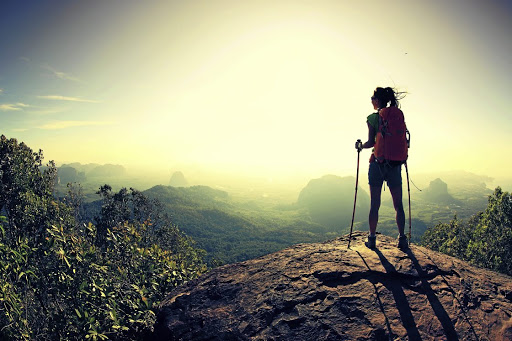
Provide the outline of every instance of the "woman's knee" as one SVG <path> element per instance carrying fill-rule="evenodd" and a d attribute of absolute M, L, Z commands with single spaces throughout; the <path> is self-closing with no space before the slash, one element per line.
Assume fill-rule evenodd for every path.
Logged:
<path fill-rule="evenodd" d="M 379 209 L 381 205 L 380 199 L 379 201 L 371 201 L 370 206 L 370 210 L 379 210 Z"/>
<path fill-rule="evenodd" d="M 396 211 L 404 211 L 404 208 L 403 203 L 400 199 L 400 201 L 393 201 L 394 207 Z"/>
<path fill-rule="evenodd" d="M 370 204 L 370 215 L 373 212 L 377 213 L 379 211 L 381 204 L 380 200 L 372 200 Z"/>

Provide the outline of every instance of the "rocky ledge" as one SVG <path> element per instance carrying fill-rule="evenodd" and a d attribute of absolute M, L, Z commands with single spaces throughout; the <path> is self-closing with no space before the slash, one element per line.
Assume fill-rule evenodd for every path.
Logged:
<path fill-rule="evenodd" d="M 377 249 L 371 250 L 364 246 L 365 233 L 355 232 L 350 249 L 347 248 L 348 236 L 323 243 L 298 245 L 252 260 L 216 268 L 203 276 L 174 290 L 162 304 L 155 330 L 155 339 L 160 340 L 470 340 L 512 340 L 512 278 L 490 271 L 474 267 L 463 261 L 414 245 L 406 252 L 396 249 L 394 238 L 378 235 Z"/>

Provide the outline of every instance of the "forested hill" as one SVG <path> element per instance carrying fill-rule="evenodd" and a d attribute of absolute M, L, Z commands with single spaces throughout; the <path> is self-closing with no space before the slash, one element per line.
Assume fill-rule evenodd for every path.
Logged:
<path fill-rule="evenodd" d="M 162 205 L 165 212 L 170 215 L 172 222 L 197 242 L 198 246 L 206 250 L 208 259 L 225 264 L 254 258 L 272 252 L 277 251 L 294 244 L 305 242 L 314 242 L 327 239 L 329 232 L 327 228 L 310 220 L 308 212 L 293 205 L 277 209 L 274 205 L 234 199 L 227 192 L 204 186 L 195 186 L 186 188 L 166 186 L 156 186 L 143 192 L 147 196 L 158 200 Z"/>
<path fill-rule="evenodd" d="M 276 207 L 276 203 L 257 202 L 253 200 L 232 198 L 227 192 L 204 186 L 181 187 L 163 186 L 156 186 L 142 192 L 146 196 L 159 202 L 161 211 L 169 216 L 171 222 L 197 242 L 197 246 L 206 250 L 209 264 L 224 264 L 242 261 L 280 250 L 294 244 L 308 242 L 317 242 L 333 237 L 335 232 L 311 220 L 308 211 L 293 204 Z M 102 199 L 84 205 L 83 221 L 93 221 L 100 211 L 103 203 Z"/>
<path fill-rule="evenodd" d="M 233 199 L 228 193 L 203 186 L 180 188 L 157 186 L 144 192 L 149 197 L 158 199 L 175 224 L 188 235 L 198 242 L 200 247 L 205 248 L 209 254 L 225 263 L 247 260 L 299 243 L 306 243 L 329 240 L 347 232 L 348 225 L 341 230 L 314 222 L 311 207 L 295 204 L 284 207 Z M 487 199 L 487 206 L 479 211 L 475 209 L 473 215 L 463 218 L 457 216 L 428 226 L 417 219 L 413 220 L 413 233 L 417 235 L 414 241 L 427 247 L 496 271 L 512 275 L 512 265 L 508 260 L 512 259 L 512 195 L 498 187 Z M 389 235 L 396 236 L 396 226 L 393 220 Z M 322 192 L 320 198 L 331 194 Z M 334 209 L 334 218 L 339 213 Z M 329 211 L 325 211 L 324 215 L 330 215 Z M 380 226 L 379 231 L 385 230 Z M 309 184 L 307 189 L 312 190 Z"/>
<path fill-rule="evenodd" d="M 156 199 L 161 203 L 173 222 L 188 235 L 198 242 L 198 246 L 204 248 L 208 254 L 208 259 L 216 259 L 223 263 L 231 263 L 257 257 L 299 243 L 324 241 L 348 232 L 352 212 L 355 177 L 341 177 L 333 175 L 327 175 L 317 179 L 311 180 L 297 196 L 297 202 L 285 204 L 281 202 L 269 201 L 264 198 L 234 197 L 226 192 L 205 186 L 184 187 L 156 186 L 143 192 L 149 197 Z M 360 188 L 360 197 L 358 203 L 357 220 L 365 220 L 369 206 L 369 196 L 364 190 Z"/>

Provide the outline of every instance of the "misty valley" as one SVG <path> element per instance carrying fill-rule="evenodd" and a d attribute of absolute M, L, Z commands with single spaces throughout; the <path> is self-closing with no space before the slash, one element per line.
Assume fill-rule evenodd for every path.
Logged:
<path fill-rule="evenodd" d="M 206 251 L 208 263 L 212 266 L 247 260 L 280 250 L 294 244 L 325 241 L 349 233 L 353 207 L 355 178 L 351 176 L 344 177 L 328 175 L 306 181 L 302 184 L 283 186 L 275 183 L 251 181 L 229 184 L 218 179 L 205 180 L 203 185 L 190 179 L 183 172 L 175 172 L 167 177 L 149 177 L 130 175 L 123 166 L 73 163 L 59 167 L 56 188 L 57 196 L 64 198 L 69 190 L 68 184 L 72 184 L 75 190 L 79 188 L 81 196 L 80 218 L 84 223 L 93 222 L 101 209 L 102 201 L 97 193 L 100 186 L 110 184 L 115 192 L 123 188 L 134 188 L 142 191 L 146 197 L 160 201 L 162 209 L 177 227 L 196 242 L 198 247 Z M 466 220 L 486 207 L 489 195 L 493 192 L 485 185 L 493 179 L 464 172 L 455 172 L 446 174 L 417 177 L 417 181 L 421 186 L 411 183 L 411 212 L 412 242 L 419 242 L 426 229 L 439 223 L 446 223 L 455 216 L 459 219 Z M 383 192 L 379 219 L 378 232 L 395 238 L 397 233 L 391 197 L 387 188 Z M 367 218 L 370 200 L 366 186 L 361 186 L 360 180 L 354 226 L 354 230 L 366 231 L 368 227 Z M 407 186 L 404 175 L 403 199 L 406 216 L 406 232 L 409 225 L 408 215 Z"/>

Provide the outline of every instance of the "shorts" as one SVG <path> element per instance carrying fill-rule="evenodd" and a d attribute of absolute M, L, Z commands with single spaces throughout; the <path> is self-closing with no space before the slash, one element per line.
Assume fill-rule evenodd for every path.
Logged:
<path fill-rule="evenodd" d="M 384 181 L 387 181 L 388 188 L 392 188 L 402 186 L 401 165 L 391 165 L 387 163 L 370 162 L 368 174 L 368 182 L 371 187 L 382 187 Z"/>

